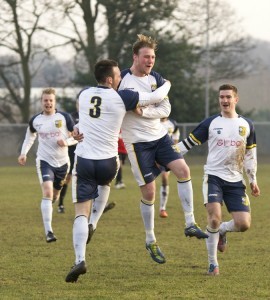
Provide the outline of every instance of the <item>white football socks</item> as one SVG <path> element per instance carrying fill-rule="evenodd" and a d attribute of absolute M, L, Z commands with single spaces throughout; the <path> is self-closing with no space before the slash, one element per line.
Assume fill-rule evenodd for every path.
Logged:
<path fill-rule="evenodd" d="M 52 217 L 53 209 L 52 202 L 50 199 L 44 198 L 41 201 L 41 210 L 44 227 L 45 230 L 45 234 L 49 233 L 47 232 L 49 231 L 53 232 L 52 227 Z"/>
<path fill-rule="evenodd" d="M 184 213 L 186 226 L 187 227 L 191 226 L 195 224 L 194 210 L 193 203 L 193 191 L 192 184 L 191 180 L 180 182 L 178 179 L 177 184 L 178 194 L 181 202 Z"/>
<path fill-rule="evenodd" d="M 98 186 L 98 192 L 99 196 L 95 199 L 94 199 L 92 203 L 92 207 L 90 215 L 89 224 L 91 224 L 93 225 L 93 229 L 95 230 L 97 226 L 97 224 L 103 212 L 108 200 L 110 192 L 110 186 L 106 185 L 102 186 Z"/>
<path fill-rule="evenodd" d="M 86 216 L 82 215 L 76 217 L 73 224 L 73 244 L 76 258 L 75 259 L 75 264 L 77 264 L 81 262 L 81 261 L 85 261 L 86 243 L 88 236 L 88 220 Z"/>
<path fill-rule="evenodd" d="M 146 243 L 148 244 L 152 243 L 156 241 L 156 238 L 154 232 L 154 214 L 155 216 L 154 204 L 150 205 L 148 205 L 144 204 L 141 200 L 140 204 L 140 208 L 143 221 L 145 229 L 146 237 Z"/>
<path fill-rule="evenodd" d="M 219 230 L 222 235 L 226 233 L 227 232 L 234 232 L 239 230 L 236 230 L 234 221 L 233 219 L 227 222 L 222 222 L 220 226 L 220 230 Z"/>
<path fill-rule="evenodd" d="M 209 264 L 218 265 L 217 256 L 217 247 L 219 239 L 219 229 L 213 229 L 209 227 L 207 227 L 207 232 L 209 236 L 206 240 L 205 238 L 208 255 L 208 260 Z"/>

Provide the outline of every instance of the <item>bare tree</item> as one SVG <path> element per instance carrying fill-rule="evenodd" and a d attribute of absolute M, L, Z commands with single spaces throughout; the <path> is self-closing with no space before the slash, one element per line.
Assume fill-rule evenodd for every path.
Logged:
<path fill-rule="evenodd" d="M 106 21 L 108 26 L 108 32 L 107 37 L 104 41 L 104 45 L 107 50 L 108 56 L 117 60 L 121 63 L 125 64 L 130 61 L 131 46 L 137 38 L 137 34 L 141 33 L 158 36 L 163 32 L 169 22 L 174 19 L 173 13 L 177 6 L 179 1 L 175 0 L 143 0 L 145 1 L 130 0 L 129 5 L 125 5 L 125 0 L 99 0 L 100 4 L 104 5 Z"/>
<path fill-rule="evenodd" d="M 0 78 L 3 88 L 0 97 L 0 119 L 10 122 L 28 122 L 30 115 L 31 84 L 33 78 L 37 73 L 45 58 L 44 52 L 48 52 L 52 46 L 45 42 L 46 39 L 42 40 L 41 32 L 39 26 L 42 18 L 50 8 L 50 0 L 0 0 L 1 13 L 0 26 L 0 49 L 2 55 L 0 65 Z M 41 59 L 37 59 L 41 52 Z"/>
<path fill-rule="evenodd" d="M 165 43 L 161 46 L 166 64 L 160 64 L 168 77 L 175 75 L 175 65 L 179 65 L 178 72 L 183 73 L 183 81 L 178 81 L 177 88 L 185 87 L 184 79 L 193 77 L 202 78 L 204 70 L 205 37 L 206 31 L 206 1 L 198 0 L 132 0 L 128 1 L 124 0 L 54 0 L 52 4 L 50 0 L 0 0 L 1 13 L 0 26 L 0 50 L 2 55 L 6 54 L 0 62 L 0 82 L 5 88 L 4 94 L 0 96 L 0 118 L 13 122 L 18 121 L 25 122 L 29 121 L 31 88 L 32 79 L 36 75 L 46 56 L 56 47 L 62 46 L 63 54 L 67 52 L 66 45 L 72 45 L 74 52 L 74 63 L 77 74 L 76 82 L 81 85 L 94 84 L 93 69 L 95 62 L 102 57 L 108 57 L 119 60 L 121 67 L 128 67 L 131 62 L 131 46 L 136 38 L 136 34 L 141 33 L 150 35 Z M 233 13 L 223 1 L 209 0 L 210 6 L 209 20 L 211 79 L 230 78 L 241 76 L 249 70 L 250 63 L 243 55 L 251 47 L 243 33 L 237 31 L 238 21 Z M 47 77 L 48 81 L 53 82 L 55 77 Z"/>
<path fill-rule="evenodd" d="M 155 32 L 157 28 L 156 24 L 162 20 L 170 19 L 177 4 L 177 0 L 145 0 L 141 1 L 133 0 L 128 1 L 128 6 L 126 0 L 78 0 L 74 1 L 68 0 L 60 0 L 56 9 L 64 12 L 65 24 L 69 23 L 73 29 L 70 35 L 64 34 L 62 28 L 54 29 L 50 29 L 50 32 L 59 37 L 66 38 L 72 43 L 76 52 L 75 57 L 75 65 L 77 73 L 77 82 L 81 84 L 91 83 L 95 83 L 92 70 L 97 60 L 105 56 L 117 60 L 121 63 L 126 62 L 126 54 L 128 48 L 128 54 L 132 43 L 139 32 L 148 33 Z M 129 53 L 128 60 L 130 61 Z"/>
<path fill-rule="evenodd" d="M 226 78 L 231 79 L 242 77 L 248 74 L 254 67 L 255 61 L 247 58 L 250 51 L 254 46 L 250 38 L 245 33 L 241 25 L 241 21 L 234 11 L 225 1 L 215 0 L 192 0 L 186 1 L 182 0 L 178 10 L 175 14 L 175 20 L 173 26 L 178 37 L 183 37 L 197 47 L 198 54 L 201 56 L 199 72 L 201 73 L 205 71 L 205 65 L 206 51 L 209 51 L 210 82 Z M 209 40 L 209 49 L 206 48 L 206 40 L 208 34 Z M 207 9 L 208 2 L 208 11 Z"/>
<path fill-rule="evenodd" d="M 91 0 L 59 0 L 54 3 L 54 12 L 57 12 L 58 18 L 58 26 L 55 24 L 49 24 L 49 26 L 41 26 L 38 28 L 50 34 L 55 38 L 61 38 L 66 44 L 71 44 L 73 47 L 75 52 L 74 59 L 74 66 L 79 77 L 86 77 L 85 82 L 94 82 L 94 78 L 92 73 L 93 67 L 101 53 L 101 50 L 97 41 L 99 39 L 98 34 L 98 15 L 100 15 L 100 6 L 99 1 Z"/>

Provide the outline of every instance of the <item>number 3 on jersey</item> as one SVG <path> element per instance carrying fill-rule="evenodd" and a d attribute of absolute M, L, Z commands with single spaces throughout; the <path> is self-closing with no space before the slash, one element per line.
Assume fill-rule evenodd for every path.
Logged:
<path fill-rule="evenodd" d="M 89 113 L 90 117 L 95 118 L 99 118 L 101 113 L 101 111 L 100 106 L 102 101 L 100 97 L 96 96 L 95 96 L 91 98 L 90 103 L 93 104 L 93 108 L 89 109 Z"/>

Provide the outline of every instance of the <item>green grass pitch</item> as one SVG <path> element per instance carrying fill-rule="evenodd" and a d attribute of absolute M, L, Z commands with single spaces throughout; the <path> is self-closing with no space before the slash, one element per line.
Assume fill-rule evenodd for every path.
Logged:
<path fill-rule="evenodd" d="M 56 205 L 54 206 L 53 221 L 53 228 L 58 239 L 56 243 L 46 244 L 40 209 L 41 191 L 33 163 L 25 167 L 15 166 L 0 166 L 1 185 L 0 202 L 0 294 L 1 300 L 20 299 L 181 299 L 270 299 L 270 262 L 269 258 L 270 240 L 269 236 L 270 220 L 269 181 L 270 163 L 260 163 L 258 167 L 258 181 L 262 192 L 259 198 L 250 197 L 252 208 L 252 225 L 250 230 L 244 233 L 228 233 L 228 251 L 219 254 L 220 276 L 214 277 L 206 277 L 207 265 L 207 254 L 204 240 L 185 238 L 183 213 L 178 199 L 175 180 L 172 173 L 170 179 L 170 194 L 167 209 L 169 216 L 166 220 L 158 217 L 160 177 L 157 181 L 155 233 L 159 244 L 166 257 L 167 261 L 163 266 L 153 262 L 145 248 L 145 235 L 139 209 L 140 193 L 132 175 L 128 164 L 124 166 L 123 175 L 127 188 L 122 190 L 111 189 L 110 201 L 116 201 L 116 207 L 102 216 L 95 234 L 87 249 L 86 257 L 88 268 L 87 274 L 80 276 L 76 284 L 65 283 L 65 276 L 74 262 L 74 254 L 72 242 L 72 229 L 74 210 L 71 198 L 71 185 L 65 200 L 66 214 L 58 214 Z M 193 163 L 191 158 L 190 166 L 193 181 L 195 213 L 196 220 L 203 229 L 206 225 L 206 212 L 202 202 L 201 186 L 203 173 L 203 163 Z M 223 210 L 226 221 L 229 217 L 224 206 Z"/>

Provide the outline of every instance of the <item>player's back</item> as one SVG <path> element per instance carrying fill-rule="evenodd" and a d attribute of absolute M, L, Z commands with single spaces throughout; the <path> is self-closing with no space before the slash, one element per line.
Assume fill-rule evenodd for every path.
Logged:
<path fill-rule="evenodd" d="M 123 118 L 126 112 L 126 109 L 122 99 L 114 89 L 98 86 L 100 87 L 91 87 L 82 91 L 79 97 L 79 129 L 82 134 L 83 132 L 84 137 L 83 141 L 78 144 L 76 150 L 76 154 L 81 157 L 91 159 L 105 159 L 113 157 L 118 154 L 118 137 Z"/>

